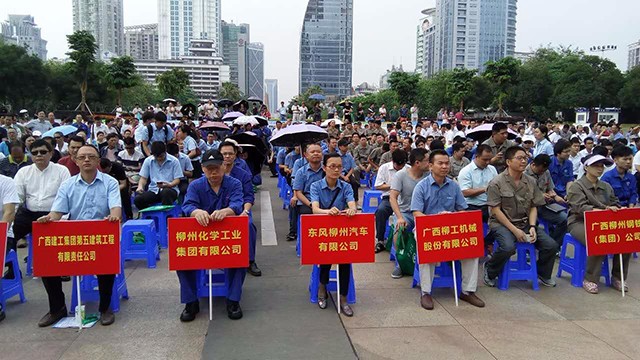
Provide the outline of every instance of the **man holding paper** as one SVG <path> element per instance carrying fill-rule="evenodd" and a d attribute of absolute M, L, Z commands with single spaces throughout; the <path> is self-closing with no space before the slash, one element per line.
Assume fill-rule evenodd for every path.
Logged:
<path fill-rule="evenodd" d="M 433 150 L 428 157 L 431 168 L 431 174 L 419 182 L 414 189 L 411 204 L 411 210 L 415 217 L 453 212 L 467 209 L 467 204 L 458 184 L 447 176 L 450 166 L 448 154 L 443 150 Z M 467 302 L 476 307 L 484 307 L 485 303 L 475 295 L 477 284 L 479 258 L 462 260 L 462 292 L 460 299 Z M 429 263 L 420 265 L 421 306 L 425 309 L 433 311 L 434 305 L 431 293 L 435 267 Z"/>
<path fill-rule="evenodd" d="M 225 174 L 224 159 L 221 153 L 216 150 L 207 150 L 202 157 L 202 167 L 205 176 L 193 181 L 188 187 L 183 206 L 184 213 L 195 218 L 200 225 L 206 226 L 213 221 L 221 221 L 228 216 L 240 215 L 243 211 L 243 198 L 242 185 L 240 181 L 230 176 Z M 199 311 L 199 301 L 197 293 L 197 270 L 178 270 L 177 275 L 180 282 L 181 302 L 187 304 L 180 317 L 180 321 L 187 322 L 193 321 Z M 230 268 L 225 270 L 225 281 L 228 285 L 227 294 L 227 311 L 229 319 L 236 320 L 242 318 L 243 314 L 239 304 L 242 292 L 242 288 L 247 268 Z"/>
<path fill-rule="evenodd" d="M 69 214 L 69 220 L 97 220 L 106 219 L 112 222 L 120 222 L 122 213 L 120 193 L 118 181 L 112 177 L 98 171 L 100 157 L 97 149 L 90 145 L 83 145 L 77 152 L 75 159 L 76 163 L 80 169 L 80 174 L 74 176 L 63 182 L 51 207 L 51 212 L 37 219 L 38 223 L 46 223 L 60 220 L 64 214 Z M 67 311 L 61 277 L 43 277 L 42 280 L 49 298 L 49 312 L 37 323 L 41 327 L 47 327 L 66 317 Z M 97 275 L 100 295 L 99 311 L 101 315 L 100 321 L 102 325 L 110 325 L 116 320 L 110 305 L 115 278 L 115 274 Z"/>

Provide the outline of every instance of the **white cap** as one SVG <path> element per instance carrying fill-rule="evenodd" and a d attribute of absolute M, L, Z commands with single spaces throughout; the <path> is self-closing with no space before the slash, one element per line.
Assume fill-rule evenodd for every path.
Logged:
<path fill-rule="evenodd" d="M 34 130 L 32 134 L 34 137 L 38 136 L 38 137 L 42 135 L 41 131 L 35 130 L 35 132 Z"/>
<path fill-rule="evenodd" d="M 528 141 L 535 142 L 535 137 L 532 135 L 524 135 L 522 139 L 523 143 Z"/>
<path fill-rule="evenodd" d="M 583 160 L 584 167 L 585 166 L 590 166 L 595 164 L 599 162 L 601 162 L 606 166 L 610 166 L 614 164 L 613 160 L 612 160 L 601 155 L 594 155 L 593 154 L 586 156 Z"/>

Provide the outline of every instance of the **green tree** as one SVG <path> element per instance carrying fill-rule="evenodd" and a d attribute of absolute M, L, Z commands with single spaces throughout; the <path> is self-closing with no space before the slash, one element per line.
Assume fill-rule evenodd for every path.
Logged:
<path fill-rule="evenodd" d="M 635 67 L 627 73 L 625 77 L 625 84 L 619 92 L 619 99 L 622 107 L 636 109 L 640 109 L 640 67 Z"/>
<path fill-rule="evenodd" d="M 139 83 L 132 87 L 124 89 L 122 93 L 123 96 L 121 105 L 126 109 L 132 109 L 137 104 L 143 107 L 147 105 L 153 105 L 162 101 L 163 97 L 155 86 L 144 81 L 140 81 Z"/>
<path fill-rule="evenodd" d="M 45 104 L 43 98 L 46 96 L 47 81 L 46 71 L 41 60 L 35 56 L 28 54 L 26 50 L 22 47 L 11 45 L 0 44 L 0 103 L 6 102 L 11 105 L 15 109 L 41 107 Z"/>
<path fill-rule="evenodd" d="M 416 102 L 416 98 L 418 94 L 418 85 L 422 77 L 418 74 L 412 74 L 404 72 L 393 72 L 389 77 L 389 85 L 391 89 L 395 91 L 398 95 L 400 102 L 409 104 L 410 103 L 412 104 Z"/>
<path fill-rule="evenodd" d="M 521 62 L 513 57 L 508 57 L 495 61 L 488 61 L 485 65 L 486 67 L 483 76 L 495 84 L 495 100 L 497 101 L 498 109 L 497 116 L 502 116 L 506 113 L 503 108 L 503 103 L 507 98 L 510 89 L 514 84 L 517 78 Z"/>
<path fill-rule="evenodd" d="M 478 70 L 473 69 L 465 69 L 457 68 L 450 72 L 447 90 L 447 98 L 454 104 L 459 106 L 459 111 L 464 113 L 464 101 L 470 96 L 473 91 L 473 83 L 472 81 Z"/>
<path fill-rule="evenodd" d="M 160 93 L 165 97 L 180 98 L 188 92 L 190 83 L 188 74 L 183 69 L 171 69 L 157 76 L 156 81 Z"/>
<path fill-rule="evenodd" d="M 95 56 L 98 49 L 95 39 L 91 33 L 87 31 L 81 30 L 67 36 L 67 40 L 71 51 L 67 53 L 74 65 L 76 79 L 79 84 L 81 95 L 81 101 L 79 107 L 84 111 L 88 110 L 86 100 L 88 85 L 89 70 L 91 65 L 95 62 Z"/>
<path fill-rule="evenodd" d="M 229 82 L 223 82 L 219 94 L 219 99 L 228 99 L 234 102 L 236 102 L 244 98 L 243 94 L 239 87 L 233 83 Z"/>
<path fill-rule="evenodd" d="M 129 88 L 133 87 L 138 84 L 141 80 L 136 71 L 133 58 L 129 56 L 124 56 L 111 59 L 111 63 L 106 66 L 106 78 L 108 85 L 117 91 L 117 96 L 116 103 L 121 105 L 122 95 L 123 90 Z"/>

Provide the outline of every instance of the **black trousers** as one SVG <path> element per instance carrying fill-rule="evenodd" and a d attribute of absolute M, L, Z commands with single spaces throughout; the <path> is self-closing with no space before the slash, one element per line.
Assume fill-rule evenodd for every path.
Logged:
<path fill-rule="evenodd" d="M 312 214 L 312 212 L 311 208 L 305 205 L 297 205 L 294 207 L 292 207 L 292 218 L 290 222 L 290 229 L 289 234 L 292 236 L 297 237 L 297 230 L 300 219 L 300 215 L 307 214 Z"/>
<path fill-rule="evenodd" d="M 120 191 L 122 209 L 127 219 L 132 219 L 133 217 L 132 205 L 131 203 L 130 188 L 128 187 Z"/>
<path fill-rule="evenodd" d="M 339 294 L 347 297 L 349 289 L 350 283 L 351 264 L 339 264 L 339 279 L 340 285 Z M 330 271 L 332 265 L 320 265 L 319 282 L 325 285 L 325 286 L 329 283 Z"/>
<path fill-rule="evenodd" d="M 62 282 L 60 277 L 43 277 L 42 280 L 49 299 L 49 311 L 52 313 L 59 311 L 66 306 L 65 297 L 62 287 Z M 103 313 L 109 309 L 115 280 L 115 275 L 97 275 L 100 297 L 99 311 Z M 74 311 L 74 308 L 69 310 Z"/>
<path fill-rule="evenodd" d="M 33 212 L 29 210 L 24 206 L 20 206 L 17 211 L 13 225 L 14 238 L 7 238 L 7 252 L 10 250 L 16 250 L 16 244 L 18 240 L 23 238 L 32 232 L 32 222 L 37 220 L 39 217 L 47 215 L 50 212 Z"/>
<path fill-rule="evenodd" d="M 383 243 L 385 239 L 384 237 L 386 229 L 386 226 L 391 215 L 393 215 L 393 210 L 391 207 L 389 198 L 388 196 L 382 198 L 377 208 L 375 213 L 376 235 L 377 241 Z"/>
<path fill-rule="evenodd" d="M 159 202 L 163 205 L 173 205 L 178 197 L 178 193 L 172 189 L 161 189 L 157 194 L 150 191 L 145 192 L 137 195 L 134 200 L 134 203 L 139 210 L 147 208 Z"/>

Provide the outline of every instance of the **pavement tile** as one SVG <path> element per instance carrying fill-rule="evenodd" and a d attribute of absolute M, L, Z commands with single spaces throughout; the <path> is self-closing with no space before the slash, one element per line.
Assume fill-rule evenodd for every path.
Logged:
<path fill-rule="evenodd" d="M 463 325 L 475 339 L 476 339 L 494 356 L 498 359 L 513 359 L 558 360 L 565 359 L 569 360 L 580 359 L 629 359 L 625 355 L 608 345 L 577 325 L 569 321 L 515 321 L 487 324 Z"/>
<path fill-rule="evenodd" d="M 628 320 L 595 320 L 575 321 L 574 323 L 581 327 L 608 344 L 612 347 L 633 359 L 640 359 L 640 343 L 638 340 L 638 334 L 640 334 L 640 319 L 632 319 Z"/>
<path fill-rule="evenodd" d="M 85 338 L 83 334 L 77 341 L 72 344 L 64 354 L 59 358 L 62 360 L 84 360 L 88 359 L 95 360 L 112 360 L 127 359 L 146 360 L 167 359 L 196 360 L 201 359 L 202 348 L 204 343 L 204 334 L 183 337 L 167 335 L 168 336 L 156 337 L 140 336 L 125 338 L 121 338 L 116 340 L 108 338 L 104 339 Z"/>
<path fill-rule="evenodd" d="M 391 273 L 394 267 L 393 263 L 390 262 L 382 263 L 377 262 L 373 263 L 354 264 L 353 269 L 356 289 L 406 289 L 411 287 L 412 281 L 412 276 L 405 276 L 400 279 L 395 279 L 391 278 Z"/>
<path fill-rule="evenodd" d="M 65 351 L 71 346 L 73 340 L 68 339 L 66 340 L 44 341 L 22 341 L 4 342 L 0 343 L 0 351 L 3 359 L 27 359 L 50 360 L 56 360 L 60 358 Z"/>

